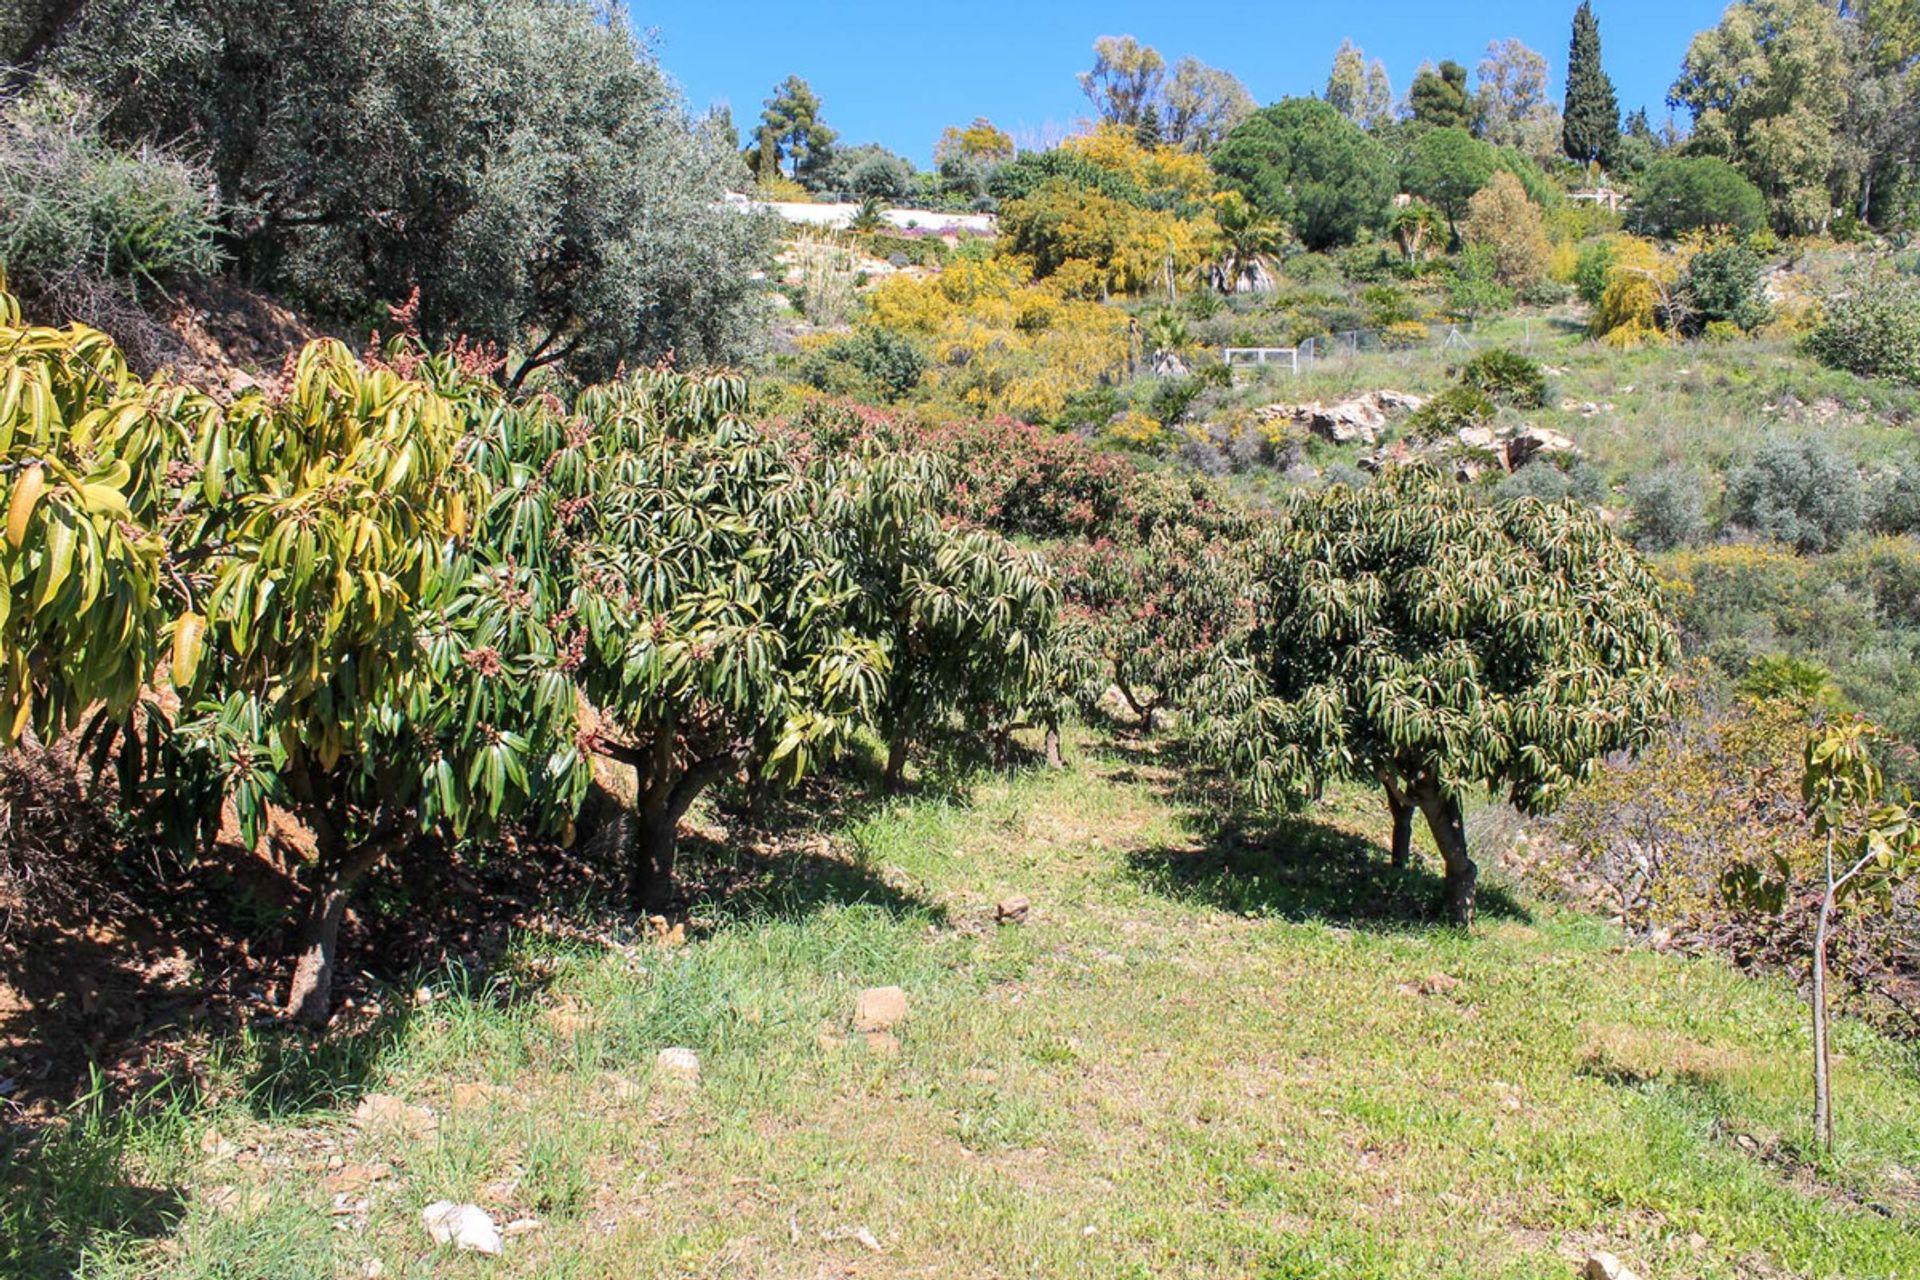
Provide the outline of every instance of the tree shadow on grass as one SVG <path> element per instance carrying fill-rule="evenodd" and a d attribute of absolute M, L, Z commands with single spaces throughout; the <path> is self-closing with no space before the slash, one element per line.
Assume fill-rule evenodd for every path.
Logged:
<path fill-rule="evenodd" d="M 1198 847 L 1161 846 L 1137 851 L 1129 857 L 1129 869 L 1139 884 L 1159 894 L 1238 915 L 1319 921 L 1351 928 L 1410 929 L 1446 924 L 1442 877 L 1418 862 L 1397 870 L 1376 842 L 1310 815 L 1287 815 L 1252 829 L 1232 823 L 1207 833 Z M 1525 921 L 1531 917 L 1502 887 L 1481 883 L 1477 906 L 1481 917 Z"/>
<path fill-rule="evenodd" d="M 175 1229 L 185 1212 L 185 1196 L 175 1188 L 139 1185 L 125 1175 L 125 1157 L 130 1127 L 96 1102 L 76 1109 L 66 1123 L 36 1128 L 12 1127 L 0 1134 L 0 1276 L 54 1279 L 77 1274 L 86 1255 L 106 1242 L 156 1239 Z"/>

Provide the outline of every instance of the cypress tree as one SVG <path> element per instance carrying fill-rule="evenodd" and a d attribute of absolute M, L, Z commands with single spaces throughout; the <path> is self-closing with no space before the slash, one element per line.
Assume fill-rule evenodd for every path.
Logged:
<path fill-rule="evenodd" d="M 1563 119 L 1563 149 L 1569 158 L 1589 164 L 1610 154 L 1619 135 L 1619 113 L 1613 83 L 1603 69 L 1599 31 L 1589 0 L 1583 0 L 1573 18 Z"/>

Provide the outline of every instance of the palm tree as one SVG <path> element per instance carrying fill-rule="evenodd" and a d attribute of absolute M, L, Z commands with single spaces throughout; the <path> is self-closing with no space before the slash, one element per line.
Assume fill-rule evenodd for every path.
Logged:
<path fill-rule="evenodd" d="M 1194 344 L 1185 320 L 1176 310 L 1164 307 L 1152 312 L 1143 328 L 1144 344 L 1149 355 L 1149 366 L 1156 376 L 1181 376 L 1189 371 L 1183 354 Z"/>
<path fill-rule="evenodd" d="M 1271 264 L 1284 248 L 1287 240 L 1287 227 L 1278 219 L 1263 213 L 1237 193 L 1228 193 L 1218 203 L 1215 213 L 1218 234 L 1216 242 L 1217 256 L 1209 272 L 1211 284 L 1222 293 L 1271 291 L 1276 286 Z"/>
<path fill-rule="evenodd" d="M 1431 254 L 1434 242 L 1444 223 L 1437 210 L 1425 202 L 1414 200 L 1397 207 L 1391 220 L 1390 229 L 1398 242 L 1408 263 L 1424 262 Z"/>

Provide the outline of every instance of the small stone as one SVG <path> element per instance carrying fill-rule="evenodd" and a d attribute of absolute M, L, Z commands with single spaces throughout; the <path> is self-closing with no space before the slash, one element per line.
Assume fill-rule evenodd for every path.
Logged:
<path fill-rule="evenodd" d="M 456 1249 L 494 1256 L 503 1252 L 502 1238 L 491 1217 L 477 1205 L 437 1201 L 422 1211 L 422 1221 L 435 1243 L 441 1245 L 452 1244 Z"/>
<path fill-rule="evenodd" d="M 996 921 L 1003 924 L 1024 922 L 1029 913 L 1031 905 L 1030 900 L 1024 895 L 1009 898 L 997 904 L 995 913 Z"/>
<path fill-rule="evenodd" d="M 891 1030 L 907 1018 L 907 1000 L 904 991 L 897 986 L 866 989 L 860 992 L 857 1000 L 854 1021 L 855 1030 L 863 1032 Z"/>
<path fill-rule="evenodd" d="M 494 1104 L 512 1101 L 515 1095 L 510 1090 L 490 1084 L 475 1082 L 456 1083 L 452 1092 L 452 1108 L 457 1112 L 484 1108 Z"/>
<path fill-rule="evenodd" d="M 1428 976 L 1419 985 L 1419 991 L 1426 995 L 1446 994 L 1458 988 L 1461 984 L 1460 980 L 1444 973 L 1437 973 Z"/>
<path fill-rule="evenodd" d="M 345 1164 L 328 1175 L 323 1183 L 327 1190 L 336 1194 L 345 1194 L 363 1191 L 374 1183 L 392 1176 L 392 1167 L 384 1161 Z"/>
<path fill-rule="evenodd" d="M 523 1217 L 509 1222 L 502 1230 L 503 1237 L 512 1238 L 536 1232 L 542 1229 L 544 1224 L 540 1219 L 529 1217 Z"/>
<path fill-rule="evenodd" d="M 363 1280 L 382 1280 L 385 1274 L 384 1264 L 377 1259 L 370 1259 L 362 1265 L 361 1274 Z"/>
<path fill-rule="evenodd" d="M 1596 1252 L 1588 1256 L 1585 1272 L 1586 1280 L 1638 1280 L 1636 1274 L 1628 1268 L 1615 1256 L 1606 1252 Z"/>
<path fill-rule="evenodd" d="M 862 1035 L 869 1051 L 884 1057 L 894 1057 L 899 1054 L 901 1045 L 900 1040 L 888 1031 L 869 1031 Z"/>
<path fill-rule="evenodd" d="M 238 1150 L 237 1145 L 225 1138 L 218 1129 L 209 1127 L 203 1134 L 199 1144 L 202 1153 L 213 1159 L 224 1159 L 234 1156 Z"/>
<path fill-rule="evenodd" d="M 389 1130 L 414 1139 L 431 1135 L 437 1130 L 437 1120 L 429 1109 L 412 1105 L 395 1096 L 381 1093 L 371 1093 L 362 1098 L 352 1117 L 354 1125 L 366 1131 Z"/>
<path fill-rule="evenodd" d="M 696 1051 L 682 1047 L 670 1047 L 661 1050 L 656 1059 L 656 1070 L 665 1077 L 690 1084 L 699 1083 L 701 1073 L 701 1061 Z"/>

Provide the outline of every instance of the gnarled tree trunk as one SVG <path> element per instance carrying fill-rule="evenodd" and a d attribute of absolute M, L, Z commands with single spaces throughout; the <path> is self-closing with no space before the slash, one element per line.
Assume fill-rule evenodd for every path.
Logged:
<path fill-rule="evenodd" d="M 904 770 L 908 757 L 909 743 L 904 733 L 897 731 L 888 735 L 888 751 L 883 775 L 884 787 L 890 792 L 902 791 L 904 784 Z"/>
<path fill-rule="evenodd" d="M 1060 728 L 1057 721 L 1048 721 L 1044 731 L 1044 747 L 1046 763 L 1050 768 L 1059 769 L 1064 767 Z"/>

